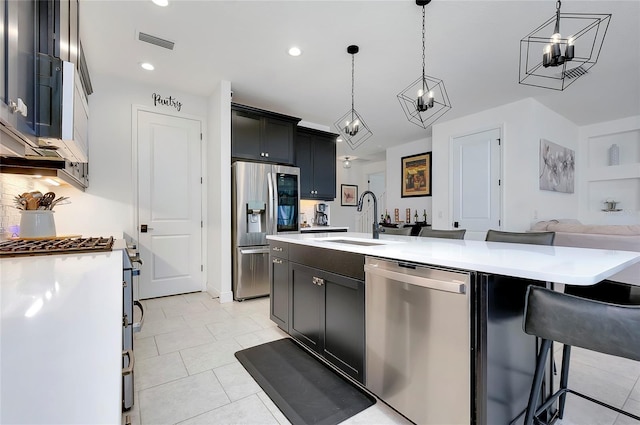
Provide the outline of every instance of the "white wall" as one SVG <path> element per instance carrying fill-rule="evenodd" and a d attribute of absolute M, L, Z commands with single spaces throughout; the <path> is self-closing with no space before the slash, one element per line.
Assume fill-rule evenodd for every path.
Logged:
<path fill-rule="evenodd" d="M 632 117 L 584 126 L 579 129 L 581 154 L 579 156 L 583 178 L 580 187 L 580 221 L 587 224 L 640 224 L 640 115 Z M 608 167 L 608 149 L 613 142 L 620 146 L 620 165 L 616 167 Z M 623 211 L 615 212 L 602 212 L 603 201 L 610 198 L 621 202 L 618 206 Z M 600 177 L 606 177 L 606 179 L 596 180 Z"/>
<path fill-rule="evenodd" d="M 570 217 L 577 218 L 579 210 L 579 193 L 568 194 L 539 190 L 539 140 L 543 138 L 578 152 L 579 148 L 578 127 L 574 124 L 533 99 L 526 99 L 443 123 L 433 125 L 433 227 L 446 229 L 451 228 L 452 218 L 452 207 L 450 175 L 451 159 L 450 145 L 452 138 L 493 128 L 502 128 L 502 180 L 503 184 L 502 205 L 502 229 L 510 231 L 523 231 L 529 229 L 532 222 L 545 219 Z M 581 176 L 578 163 L 575 177 L 577 190 Z"/>
<path fill-rule="evenodd" d="M 207 211 L 206 225 L 207 253 L 206 269 L 207 281 L 207 291 L 220 297 L 220 302 L 232 302 L 231 267 L 231 159 L 231 84 L 227 81 L 221 81 L 209 100 L 208 131 L 206 154 L 207 161 L 207 174 L 205 178 L 207 193 L 206 199 Z"/>
<path fill-rule="evenodd" d="M 89 98 L 90 117 L 89 126 L 89 187 L 85 193 L 70 187 L 54 191 L 59 195 L 69 196 L 72 204 L 57 207 L 55 216 L 57 233 L 62 235 L 67 234 L 81 234 L 85 236 L 121 236 L 123 231 L 136 236 L 135 222 L 132 135 L 132 105 L 141 105 L 153 108 L 152 93 L 158 93 L 166 96 L 171 95 L 183 103 L 180 113 L 170 106 L 159 106 L 154 109 L 176 115 L 186 114 L 206 117 L 206 98 L 199 97 L 111 77 L 96 74 L 91 76 L 94 92 Z"/>
<path fill-rule="evenodd" d="M 350 231 L 355 231 L 356 215 L 358 214 L 355 206 L 341 206 L 341 184 L 358 185 L 358 197 L 368 189 L 367 176 L 374 173 L 385 171 L 385 161 L 372 162 L 353 160 L 351 168 L 345 169 L 342 165 L 342 161 L 337 160 L 336 169 L 336 200 L 326 203 L 330 205 L 330 224 L 333 226 L 348 226 Z"/>
<path fill-rule="evenodd" d="M 423 222 L 423 213 L 426 209 L 428 223 L 432 222 L 432 196 L 401 198 L 402 166 L 402 158 L 405 157 L 432 151 L 432 142 L 431 138 L 423 139 L 390 148 L 386 152 L 386 177 L 387 209 L 392 221 L 394 221 L 394 209 L 399 208 L 399 221 L 406 221 L 406 208 L 411 208 L 411 222 L 415 222 L 414 217 L 417 209 L 418 215 L 418 220 Z M 439 183 L 434 179 L 432 173 L 432 193 L 439 187 Z M 432 156 L 433 162 L 438 157 Z"/>

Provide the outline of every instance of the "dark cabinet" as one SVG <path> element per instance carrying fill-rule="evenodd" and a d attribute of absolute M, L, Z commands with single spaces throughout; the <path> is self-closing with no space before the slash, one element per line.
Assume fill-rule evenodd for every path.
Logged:
<path fill-rule="evenodd" d="M 296 164 L 300 169 L 300 190 L 302 199 L 325 200 L 334 200 L 336 196 L 336 147 L 335 142 L 337 135 L 318 130 L 299 127 L 296 136 Z"/>
<path fill-rule="evenodd" d="M 35 50 L 36 27 L 34 17 L 36 12 L 37 2 L 17 0 L 0 0 L 0 53 L 3 60 L 0 63 L 0 122 L 16 130 L 29 138 L 35 134 L 35 83 L 35 64 L 34 60 Z"/>
<path fill-rule="evenodd" d="M 344 372 L 360 382 L 364 383 L 364 282 L 359 280 L 303 265 L 291 262 L 290 267 L 291 290 L 290 301 L 290 334 L 321 355 Z"/>
<path fill-rule="evenodd" d="M 271 286 L 270 299 L 270 318 L 283 330 L 350 376 L 364 384 L 365 335 L 364 320 L 365 316 L 364 303 L 364 255 L 298 245 L 275 241 L 270 241 L 270 282 Z"/>
<path fill-rule="evenodd" d="M 301 119 L 232 103 L 231 123 L 232 158 L 286 164 L 294 164 L 295 158 L 295 147 L 294 143 L 297 123 Z"/>
<path fill-rule="evenodd" d="M 270 242 L 270 318 L 284 331 L 289 332 L 289 274 L 288 243 Z"/>

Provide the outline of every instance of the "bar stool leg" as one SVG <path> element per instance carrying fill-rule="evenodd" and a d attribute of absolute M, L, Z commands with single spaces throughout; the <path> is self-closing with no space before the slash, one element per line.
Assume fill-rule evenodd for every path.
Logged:
<path fill-rule="evenodd" d="M 551 340 L 542 339 L 541 347 L 537 359 L 533 383 L 532 384 L 528 404 L 526 410 L 524 425 L 532 425 L 534 416 L 535 416 L 541 390 L 542 382 L 545 370 L 545 365 L 552 342 Z"/>
<path fill-rule="evenodd" d="M 568 379 L 570 360 L 571 346 L 566 344 L 565 344 L 563 348 L 563 356 L 561 374 L 560 385 L 560 389 L 565 390 L 568 388 Z M 566 398 L 566 392 L 563 392 L 559 398 L 559 418 L 562 419 L 564 411 Z"/>

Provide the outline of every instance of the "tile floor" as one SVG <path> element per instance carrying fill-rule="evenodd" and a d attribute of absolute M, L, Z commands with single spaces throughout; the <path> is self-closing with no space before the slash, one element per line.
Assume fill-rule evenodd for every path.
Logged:
<path fill-rule="evenodd" d="M 143 330 L 135 335 L 134 345 L 135 359 L 135 406 L 128 412 L 132 425 L 149 425 L 172 424 L 190 425 L 203 424 L 289 424 L 287 420 L 235 358 L 236 351 L 287 336 L 269 320 L 269 298 L 221 304 L 206 293 L 193 293 L 143 301 L 145 316 Z M 595 383 L 592 394 L 615 405 L 640 415 L 640 363 L 611 357 L 575 348 L 573 353 L 570 383 L 578 390 L 588 382 Z M 626 425 L 639 423 L 570 395 L 563 425 Z M 373 406 L 348 419 L 344 424 L 409 424 L 407 420 L 379 401 Z"/>

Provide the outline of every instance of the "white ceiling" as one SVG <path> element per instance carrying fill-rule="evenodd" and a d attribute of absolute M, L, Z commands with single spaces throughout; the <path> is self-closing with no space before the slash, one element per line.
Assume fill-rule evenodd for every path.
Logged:
<path fill-rule="evenodd" d="M 91 75 L 107 74 L 142 82 L 168 90 L 173 89 L 204 96 L 209 96 L 221 79 L 232 81 L 233 101 L 299 117 L 306 121 L 333 128 L 333 123 L 351 108 L 351 57 L 345 50 L 350 43 L 360 45 L 360 53 L 355 56 L 355 107 L 373 131 L 374 136 L 354 152 L 344 143 L 339 145 L 338 154 L 370 158 L 384 156 L 384 148 L 426 137 L 431 132 L 408 122 L 395 96 L 421 75 L 421 8 L 412 0 L 373 1 L 214 1 L 170 0 L 169 7 L 159 8 L 149 0 L 81 0 L 80 9 L 82 41 Z M 588 1 L 564 0 L 561 12 L 612 13 L 612 18 L 598 63 L 586 74 L 562 92 L 518 84 L 519 48 L 521 39 L 555 14 L 555 0 L 513 1 L 482 1 L 434 0 L 426 7 L 427 25 L 427 74 L 444 80 L 453 108 L 437 122 L 442 122 L 531 96 L 580 126 L 640 114 L 640 1 Z M 138 30 L 175 42 L 173 51 L 137 41 Z M 297 59 L 286 54 L 291 45 L 298 45 L 304 52 Z M 152 62 L 156 68 L 153 72 L 143 71 L 138 64 L 144 61 Z"/>

